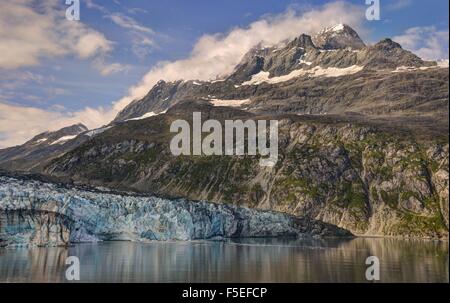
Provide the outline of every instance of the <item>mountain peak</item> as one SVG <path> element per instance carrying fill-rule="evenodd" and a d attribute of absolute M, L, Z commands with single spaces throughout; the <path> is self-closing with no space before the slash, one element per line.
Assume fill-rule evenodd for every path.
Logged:
<path fill-rule="evenodd" d="M 328 32 L 339 32 L 344 31 L 349 29 L 354 30 L 351 27 L 346 24 L 341 23 L 330 27 L 327 27 L 323 29 L 318 33 L 321 34 Z"/>
<path fill-rule="evenodd" d="M 64 137 L 74 137 L 84 132 L 88 131 L 88 128 L 84 125 L 82 123 L 78 123 L 70 126 L 65 127 L 56 131 L 51 132 L 47 131 L 37 135 L 34 137 L 29 141 L 26 143 L 47 142 L 55 141 L 57 140 Z"/>
<path fill-rule="evenodd" d="M 294 39 L 288 46 L 289 47 L 294 45 L 297 47 L 302 47 L 306 49 L 312 48 L 316 48 L 312 40 L 312 37 L 308 35 L 304 34 L 301 34 L 301 35 Z"/>
<path fill-rule="evenodd" d="M 84 124 L 80 123 L 65 127 L 57 131 L 58 132 L 63 132 L 67 134 L 79 134 L 79 133 L 87 131 L 88 129 Z"/>
<path fill-rule="evenodd" d="M 376 46 L 384 48 L 394 49 L 395 48 L 402 48 L 401 45 L 394 41 L 389 38 L 386 38 L 382 40 L 375 45 Z"/>
<path fill-rule="evenodd" d="M 325 28 L 313 37 L 313 42 L 317 47 L 329 50 L 334 49 L 342 49 L 349 48 L 357 50 L 361 49 L 365 47 L 364 43 L 355 30 L 348 25 L 340 23 L 334 26 Z"/>

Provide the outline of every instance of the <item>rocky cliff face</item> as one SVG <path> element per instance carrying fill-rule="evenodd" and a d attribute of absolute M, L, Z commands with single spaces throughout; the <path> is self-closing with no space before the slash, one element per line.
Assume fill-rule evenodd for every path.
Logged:
<path fill-rule="evenodd" d="M 211 239 L 237 237 L 326 236 L 350 236 L 350 233 L 325 223 L 286 215 L 279 213 L 254 210 L 239 207 L 201 202 L 193 202 L 182 199 L 170 200 L 153 197 L 126 196 L 61 187 L 53 184 L 30 180 L 21 180 L 0 176 L 0 241 L 1 245 L 58 246 L 81 242 L 92 242 L 104 240 L 129 240 L 134 241 Z"/>
<path fill-rule="evenodd" d="M 202 200 L 278 211 L 319 220 L 339 226 L 359 235 L 379 235 L 444 238 L 448 238 L 448 138 L 444 135 L 430 139 L 423 138 L 399 127 L 396 131 L 367 123 L 341 121 L 335 117 L 288 117 L 280 119 L 279 149 L 280 157 L 276 167 L 269 169 L 260 167 L 258 157 L 244 156 L 240 157 L 216 156 L 204 157 L 172 156 L 168 147 L 170 140 L 168 128 L 175 115 L 169 111 L 166 115 L 116 126 L 114 134 L 106 133 L 94 141 L 70 152 L 47 167 L 46 173 L 53 176 L 91 185 L 103 185 L 115 188 Z M 147 132 L 151 126 L 154 136 Z"/>

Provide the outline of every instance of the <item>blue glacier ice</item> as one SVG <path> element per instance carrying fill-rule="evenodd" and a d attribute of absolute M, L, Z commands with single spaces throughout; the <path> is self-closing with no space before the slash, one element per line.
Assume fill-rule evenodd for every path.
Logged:
<path fill-rule="evenodd" d="M 336 227 L 322 222 L 275 212 L 252 209 L 230 205 L 191 201 L 184 199 L 167 199 L 151 196 L 137 196 L 104 192 L 71 187 L 29 179 L 0 176 L 0 246 L 18 245 L 31 246 L 59 246 L 74 243 L 116 240 L 139 241 L 152 241 L 215 239 L 238 237 L 288 237 L 349 235 L 348 233 Z"/>

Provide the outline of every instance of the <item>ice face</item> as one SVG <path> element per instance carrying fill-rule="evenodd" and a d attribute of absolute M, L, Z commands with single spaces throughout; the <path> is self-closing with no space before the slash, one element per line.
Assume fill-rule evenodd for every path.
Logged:
<path fill-rule="evenodd" d="M 151 240 L 186 240 L 237 237 L 254 237 L 297 236 L 301 234 L 299 227 L 301 224 L 300 219 L 274 212 L 267 212 L 227 205 L 189 201 L 184 199 L 172 200 L 153 197 L 128 196 L 63 187 L 53 184 L 30 180 L 20 180 L 0 176 L 0 239 L 9 244 L 51 246 L 66 245 L 70 243 L 112 240 L 146 241 Z"/>

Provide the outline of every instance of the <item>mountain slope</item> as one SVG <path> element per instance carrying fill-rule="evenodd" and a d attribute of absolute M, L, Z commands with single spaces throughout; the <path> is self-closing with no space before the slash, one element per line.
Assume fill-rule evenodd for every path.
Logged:
<path fill-rule="evenodd" d="M 169 149 L 170 136 L 169 129 L 171 121 L 180 118 L 189 120 L 192 111 L 201 111 L 204 117 L 222 119 L 229 117 L 245 119 L 249 117 L 247 113 L 223 107 L 215 107 L 198 103 L 178 104 L 165 114 L 137 121 L 130 121 L 119 125 L 54 161 L 46 167 L 45 173 L 65 181 L 173 197 L 185 197 L 196 200 L 204 200 L 279 211 L 320 220 L 349 230 L 355 234 L 447 238 L 448 234 L 448 142 L 444 131 L 439 137 L 421 139 L 410 130 L 385 128 L 378 124 L 366 122 L 350 116 L 345 119 L 334 116 L 310 116 L 252 117 L 280 120 L 279 149 L 280 157 L 276 166 L 269 170 L 259 166 L 258 157 L 244 156 L 240 157 L 218 156 L 202 157 L 172 156 Z"/>

